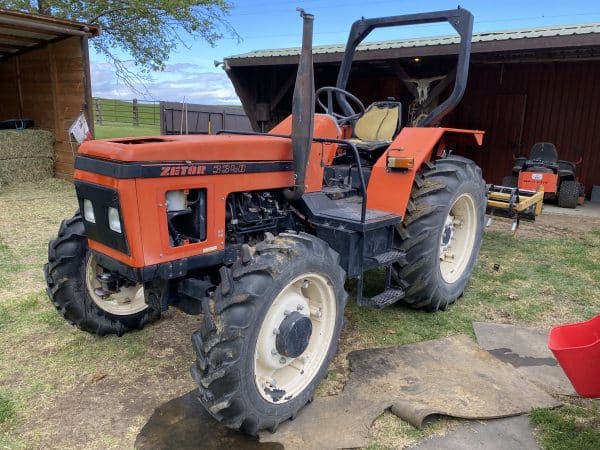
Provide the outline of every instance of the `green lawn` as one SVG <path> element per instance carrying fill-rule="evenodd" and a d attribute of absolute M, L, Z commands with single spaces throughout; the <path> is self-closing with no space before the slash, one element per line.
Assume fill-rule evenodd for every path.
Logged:
<path fill-rule="evenodd" d="M 95 139 L 102 139 L 139 136 L 160 135 L 160 126 L 146 125 L 134 126 L 131 124 L 111 122 L 104 122 L 103 125 L 95 124 Z"/>
<path fill-rule="evenodd" d="M 55 236 L 61 220 L 74 212 L 76 204 L 72 185 L 59 179 L 10 186 L 0 191 L 0 371 L 0 449 L 50 448 L 131 448 L 138 432 L 156 407 L 195 388 L 188 370 L 193 357 L 189 339 L 200 320 L 174 310 L 166 313 L 162 321 L 122 337 L 96 338 L 78 330 L 63 321 L 46 297 L 41 267 L 46 260 L 47 241 Z M 475 321 L 492 321 L 518 324 L 546 329 L 556 324 L 586 319 L 600 311 L 600 223 L 598 229 L 575 233 L 555 228 L 553 233 L 525 234 L 516 240 L 506 231 L 488 231 L 474 276 L 464 296 L 446 312 L 429 314 L 398 306 L 379 311 L 367 310 L 350 301 L 340 351 L 318 393 L 323 396 L 340 390 L 347 376 L 346 353 L 354 349 L 405 344 L 460 333 L 473 334 L 471 323 Z M 553 411 L 539 410 L 530 415 L 545 449 L 600 449 L 600 419 L 598 401 L 561 398 L 568 406 Z M 456 421 L 444 418 L 421 432 L 387 412 L 371 428 L 372 448 L 394 448 L 416 442 L 431 434 L 443 432 Z M 366 279 L 367 289 L 373 291 L 382 283 L 382 273 L 376 272 Z M 546 219 L 552 228 L 553 219 Z"/>

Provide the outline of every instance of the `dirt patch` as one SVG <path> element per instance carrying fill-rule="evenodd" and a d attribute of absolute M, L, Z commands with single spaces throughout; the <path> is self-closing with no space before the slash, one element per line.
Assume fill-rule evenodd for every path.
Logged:
<path fill-rule="evenodd" d="M 192 356 L 190 336 L 199 326 L 198 317 L 188 316 L 176 310 L 168 312 L 161 321 L 149 327 L 145 355 L 128 365 L 117 361 L 111 368 L 75 376 L 75 382 L 66 384 L 60 380 L 56 380 L 56 390 L 50 398 L 38 405 L 36 411 L 19 427 L 21 435 L 28 443 L 40 448 L 103 449 L 130 447 L 141 428 L 152 414 L 157 406 L 189 391 L 195 387 L 189 375 L 189 367 Z M 37 351 L 43 354 L 51 354 L 55 349 L 55 345 L 47 344 Z M 33 349 L 23 349 L 31 354 L 36 353 Z"/>
<path fill-rule="evenodd" d="M 528 238 L 559 238 L 568 236 L 576 239 L 580 236 L 594 229 L 600 229 L 600 219 L 547 213 L 543 212 L 534 222 L 521 222 L 517 233 L 517 237 Z M 494 231 L 498 231 L 511 233 L 511 226 L 512 222 L 510 219 L 494 217 L 492 223 L 487 229 Z"/>

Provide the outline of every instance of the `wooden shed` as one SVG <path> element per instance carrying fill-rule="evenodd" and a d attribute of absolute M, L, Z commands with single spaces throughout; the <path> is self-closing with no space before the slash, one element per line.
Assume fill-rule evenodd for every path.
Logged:
<path fill-rule="evenodd" d="M 559 26 L 474 34 L 468 86 L 464 97 L 458 108 L 444 120 L 444 125 L 485 130 L 486 134 L 483 150 L 459 149 L 481 164 L 487 182 L 500 183 L 503 176 L 510 174 L 514 155 L 527 155 L 534 143 L 541 141 L 554 142 L 562 159 L 574 161 L 583 158 L 578 171 L 589 195 L 593 185 L 600 185 L 600 74 L 600 23 Z M 458 39 L 452 36 L 424 39 L 401 40 L 362 44 L 358 48 L 347 88 L 366 104 L 393 96 L 403 102 L 405 115 L 413 97 L 403 80 L 408 77 L 422 79 L 448 73 L 455 65 Z M 299 49 L 278 49 L 257 51 L 225 58 L 224 66 L 255 129 L 268 128 L 290 112 L 293 85 Z M 314 53 L 316 87 L 334 85 L 344 49 L 342 45 L 315 46 Z"/>
<path fill-rule="evenodd" d="M 99 28 L 90 25 L 33 14 L 28 14 L 0 9 L 0 120 L 15 119 L 33 119 L 36 127 L 51 130 L 55 136 L 54 159 L 54 175 L 60 178 L 71 179 L 73 171 L 73 155 L 77 145 L 69 138 L 68 129 L 82 111 L 85 115 L 93 135 L 93 124 L 91 106 L 91 87 L 88 42 L 88 38 L 99 34 Z"/>

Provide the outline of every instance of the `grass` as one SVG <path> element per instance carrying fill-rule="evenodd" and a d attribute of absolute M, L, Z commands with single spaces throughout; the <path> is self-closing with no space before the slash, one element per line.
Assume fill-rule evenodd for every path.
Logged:
<path fill-rule="evenodd" d="M 141 125 L 136 127 L 129 123 L 109 122 L 105 122 L 101 125 L 95 123 L 95 139 L 101 139 L 144 136 L 153 135 L 160 135 L 160 127 L 157 125 Z"/>
<path fill-rule="evenodd" d="M 570 404 L 558 410 L 536 410 L 530 414 L 531 422 L 536 425 L 539 431 L 545 448 L 557 450 L 568 450 L 572 449 L 585 450 L 595 450 L 600 448 L 600 410 L 597 402 L 579 400 L 576 404 Z"/>
<path fill-rule="evenodd" d="M 138 103 L 139 125 L 133 126 L 133 115 L 132 102 L 112 99 L 94 99 L 95 116 L 97 119 L 98 113 L 98 105 L 100 105 L 103 121 L 102 125 L 95 123 L 95 139 L 101 139 L 155 135 L 160 135 L 160 107 L 158 103 Z"/>
<path fill-rule="evenodd" d="M 57 180 L 15 185 L 0 191 L 0 356 L 0 447 L 13 449 L 37 447 L 116 448 L 131 447 L 137 433 L 155 407 L 192 389 L 193 385 L 188 371 L 191 354 L 188 337 L 198 326 L 198 319 L 173 311 L 157 324 L 122 337 L 95 338 L 70 326 L 57 313 L 46 297 L 41 266 L 45 262 L 47 241 L 54 238 L 61 220 L 72 215 L 76 207 L 72 184 Z M 340 388 L 345 380 L 344 355 L 352 349 L 406 344 L 459 333 L 473 334 L 471 322 L 492 321 L 547 328 L 556 324 L 586 319 L 600 311 L 600 285 L 596 282 L 600 268 L 600 229 L 573 236 L 569 234 L 513 239 L 507 232 L 487 231 L 477 268 L 464 296 L 446 312 L 431 314 L 398 307 L 375 311 L 360 308 L 350 300 L 347 312 L 348 321 L 340 347 L 341 351 L 319 392 L 325 394 Z M 600 448 L 599 402 L 567 399 L 567 406 L 557 410 L 532 412 L 531 417 L 544 447 L 550 450 Z M 390 413 L 384 413 L 371 427 L 372 449 L 395 448 L 416 442 L 452 427 L 457 421 L 442 420 L 420 432 Z M 373 294 L 381 284 L 383 274 L 375 271 L 366 280 L 367 294 Z"/>

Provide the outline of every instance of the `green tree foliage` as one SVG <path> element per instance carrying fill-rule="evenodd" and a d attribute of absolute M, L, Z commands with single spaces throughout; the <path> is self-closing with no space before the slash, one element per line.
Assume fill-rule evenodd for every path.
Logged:
<path fill-rule="evenodd" d="M 230 4 L 225 0 L 26 0 L 8 0 L 0 2 L 3 8 L 47 15 L 101 26 L 101 35 L 90 41 L 96 50 L 116 65 L 118 75 L 131 85 L 133 81 L 146 78 L 150 71 L 162 70 L 172 51 L 179 45 L 188 47 L 187 39 L 200 38 L 212 45 L 225 34 L 237 36 L 225 18 L 230 10 Z M 130 55 L 135 63 L 135 69 L 124 59 L 122 51 Z"/>

